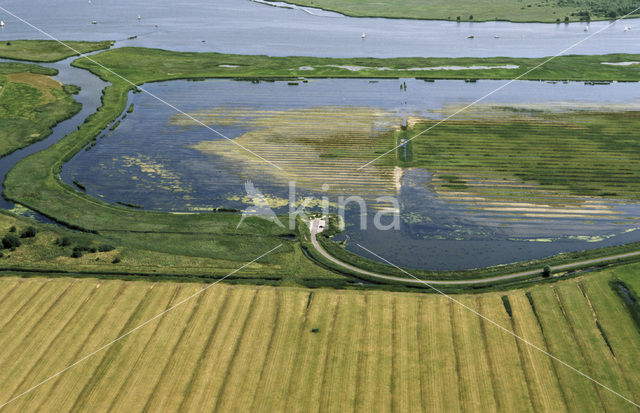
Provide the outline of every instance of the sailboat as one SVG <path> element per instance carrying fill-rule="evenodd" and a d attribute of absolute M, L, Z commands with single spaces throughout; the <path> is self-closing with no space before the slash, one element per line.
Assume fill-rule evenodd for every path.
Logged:
<path fill-rule="evenodd" d="M 362 39 L 365 39 L 366 38 L 366 34 L 364 31 L 361 36 Z"/>
<path fill-rule="evenodd" d="M 584 30 L 586 32 L 590 31 L 589 30 L 589 25 L 587 25 Z"/>
<path fill-rule="evenodd" d="M 0 27 L 4 27 L 5 25 L 4 21 L 0 21 Z"/>

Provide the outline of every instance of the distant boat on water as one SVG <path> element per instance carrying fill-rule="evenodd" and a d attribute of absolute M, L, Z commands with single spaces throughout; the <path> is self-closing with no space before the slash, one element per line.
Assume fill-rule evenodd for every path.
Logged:
<path fill-rule="evenodd" d="M 0 27 L 4 27 L 5 25 L 4 21 L 0 21 Z"/>
<path fill-rule="evenodd" d="M 361 36 L 362 39 L 365 39 L 366 38 L 366 34 L 364 31 Z"/>

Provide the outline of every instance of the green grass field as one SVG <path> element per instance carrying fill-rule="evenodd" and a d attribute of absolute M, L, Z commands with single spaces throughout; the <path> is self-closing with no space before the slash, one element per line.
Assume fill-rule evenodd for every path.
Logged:
<path fill-rule="evenodd" d="M 25 147 L 50 135 L 52 127 L 61 121 L 71 117 L 80 111 L 81 105 L 73 98 L 72 94 L 77 92 L 77 88 L 69 85 L 63 85 L 50 77 L 56 74 L 56 70 L 33 65 L 29 65 L 17 63 L 0 63 L 0 122 L 2 126 L 0 130 L 0 158 L 18 149 Z"/>
<path fill-rule="evenodd" d="M 217 285 L 5 407 L 5 411 L 156 411 L 194 411 L 206 406 L 215 411 L 457 411 L 636 411 L 630 404 L 440 295 Z M 17 395 L 202 288 L 202 284 L 157 283 L 81 279 L 11 278 L 0 279 L 0 403 Z M 463 303 L 637 403 L 640 402 L 640 362 L 637 356 L 640 332 L 623 301 L 608 284 L 613 279 L 633 280 L 635 288 L 640 265 L 632 265 L 554 284 L 500 293 L 455 296 Z"/>
<path fill-rule="evenodd" d="M 293 0 L 288 3 L 325 9 L 356 17 L 382 17 L 416 19 L 464 21 L 491 21 L 498 20 L 518 22 L 559 22 L 610 19 L 623 16 L 634 11 L 640 4 L 633 0 L 533 0 L 528 1 L 518 0 L 460 0 L 456 1 L 434 0 L 427 2 L 416 0 L 397 0 L 386 2 L 381 2 L 370 0 Z"/>
<path fill-rule="evenodd" d="M 113 41 L 90 42 L 80 41 L 64 41 L 65 46 L 59 42 L 51 40 L 12 40 L 8 41 L 0 42 L 0 58 L 41 62 L 55 62 L 70 57 L 103 49 L 111 48 Z"/>

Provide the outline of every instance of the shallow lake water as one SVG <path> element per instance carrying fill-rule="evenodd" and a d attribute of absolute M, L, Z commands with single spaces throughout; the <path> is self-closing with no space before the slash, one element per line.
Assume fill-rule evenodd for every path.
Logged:
<path fill-rule="evenodd" d="M 141 46 L 186 51 L 210 51 L 247 54 L 294 55 L 345 57 L 363 56 L 378 57 L 421 56 L 457 57 L 464 56 L 501 56 L 538 57 L 555 55 L 606 26 L 609 22 L 591 22 L 589 33 L 584 31 L 585 23 L 559 24 L 532 24 L 500 22 L 468 23 L 371 18 L 353 18 L 306 8 L 287 9 L 261 4 L 247 0 L 97 0 L 4 0 L 2 7 L 58 39 L 65 40 L 117 40 L 117 46 Z M 640 19 L 633 19 L 617 23 L 570 51 L 575 54 L 640 53 Z M 0 17 L 7 25 L 0 30 L 0 40 L 46 38 L 42 34 L 0 10 Z M 361 39 L 362 31 L 367 33 L 366 39 Z M 631 26 L 633 30 L 625 31 L 625 26 Z"/>
<path fill-rule="evenodd" d="M 151 92 L 162 97 L 229 138 L 248 145 L 263 142 L 272 149 L 268 158 L 283 166 L 283 173 L 250 155 L 204 127 L 194 124 L 144 93 L 129 95 L 135 109 L 112 131 L 107 130 L 96 146 L 75 156 L 62 170 L 62 177 L 67 183 L 80 182 L 88 193 L 107 202 L 139 205 L 146 209 L 182 212 L 206 212 L 218 207 L 242 209 L 249 207 L 245 185 L 248 181 L 270 199 L 278 212 L 288 211 L 289 181 L 296 182 L 296 196 L 328 197 L 334 208 L 339 196 L 363 195 L 368 201 L 368 229 L 359 229 L 360 211 L 354 204 L 347 208 L 345 236 L 349 250 L 364 254 L 356 245 L 357 241 L 400 265 L 431 269 L 458 269 L 479 267 L 548 256 L 560 252 L 607 246 L 640 240 L 640 204 L 629 202 L 577 197 L 545 191 L 531 184 L 508 182 L 500 185 L 522 186 L 538 195 L 535 200 L 481 199 L 435 192 L 431 186 L 432 172 L 424 169 L 405 169 L 401 175 L 375 167 L 359 173 L 354 170 L 363 160 L 308 158 L 318 151 L 318 140 L 329 146 L 325 135 L 343 129 L 360 139 L 373 139 L 386 130 L 391 130 L 412 117 L 442 118 L 442 108 L 461 106 L 498 87 L 502 81 L 451 81 L 324 79 L 291 85 L 287 82 L 243 82 L 223 80 L 160 82 L 144 86 Z M 640 83 L 597 85 L 519 81 L 490 98 L 489 106 L 521 105 L 563 111 L 568 107 L 597 108 L 607 107 L 640 108 Z M 401 227 L 399 231 L 378 231 L 371 225 L 377 206 L 375 196 L 396 196 L 400 203 Z M 320 189 L 322 183 L 330 184 L 330 189 Z M 406 91 L 398 86 L 406 81 Z"/>

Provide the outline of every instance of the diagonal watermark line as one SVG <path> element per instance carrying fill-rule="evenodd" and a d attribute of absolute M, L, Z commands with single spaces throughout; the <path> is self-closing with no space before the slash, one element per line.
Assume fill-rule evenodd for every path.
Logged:
<path fill-rule="evenodd" d="M 143 88 L 112 70 L 93 59 L 89 56 L 80 52 L 71 46 L 53 36 L 47 32 L 32 24 L 26 20 L 18 16 L 1 6 L 0 5 L 0 10 L 20 21 L 54 41 L 71 50 L 82 58 L 85 58 L 105 70 L 121 79 L 127 83 L 137 88 L 148 95 L 171 108 L 177 112 L 234 144 L 265 162 L 282 171 L 282 168 L 273 162 L 266 159 L 239 143 L 233 139 L 228 137 L 217 130 L 211 127 L 175 106 L 149 91 Z"/>
<path fill-rule="evenodd" d="M 461 302 L 450 295 L 438 289 L 426 281 L 420 279 L 381 256 L 361 245 L 362 244 L 356 244 L 362 249 L 392 266 L 425 285 L 456 304 L 457 304 L 508 334 L 521 341 L 527 345 L 544 354 L 559 363 L 608 391 L 619 397 L 638 408 L 640 408 L 640 404 L 638 404 L 609 387 L 584 373 L 543 349 L 517 334 L 485 316 L 477 311 Z"/>
<path fill-rule="evenodd" d="M 0 405 L 0 410 L 4 407 L 64 373 L 79 364 L 104 350 L 110 346 L 121 340 L 178 307 L 197 296 L 205 292 L 210 288 L 262 258 L 270 254 L 282 246 L 284 244 L 280 244 L 249 262 L 246 263 L 225 276 L 206 286 L 172 306 L 123 334 L 115 339 L 92 352 L 74 362 L 68 366 L 35 385 L 9 400 Z"/>
<path fill-rule="evenodd" d="M 374 159 L 356 169 L 360 170 L 370 165 L 376 161 L 394 151 L 418 137 L 426 133 L 477 104 L 534 71 L 558 57 L 564 54 L 607 29 L 619 21 L 635 13 L 640 10 L 640 6 L 629 13 L 612 22 L 595 32 L 575 43 L 558 53 L 509 81 L 460 109 L 426 129 L 400 144 L 380 155 Z"/>

